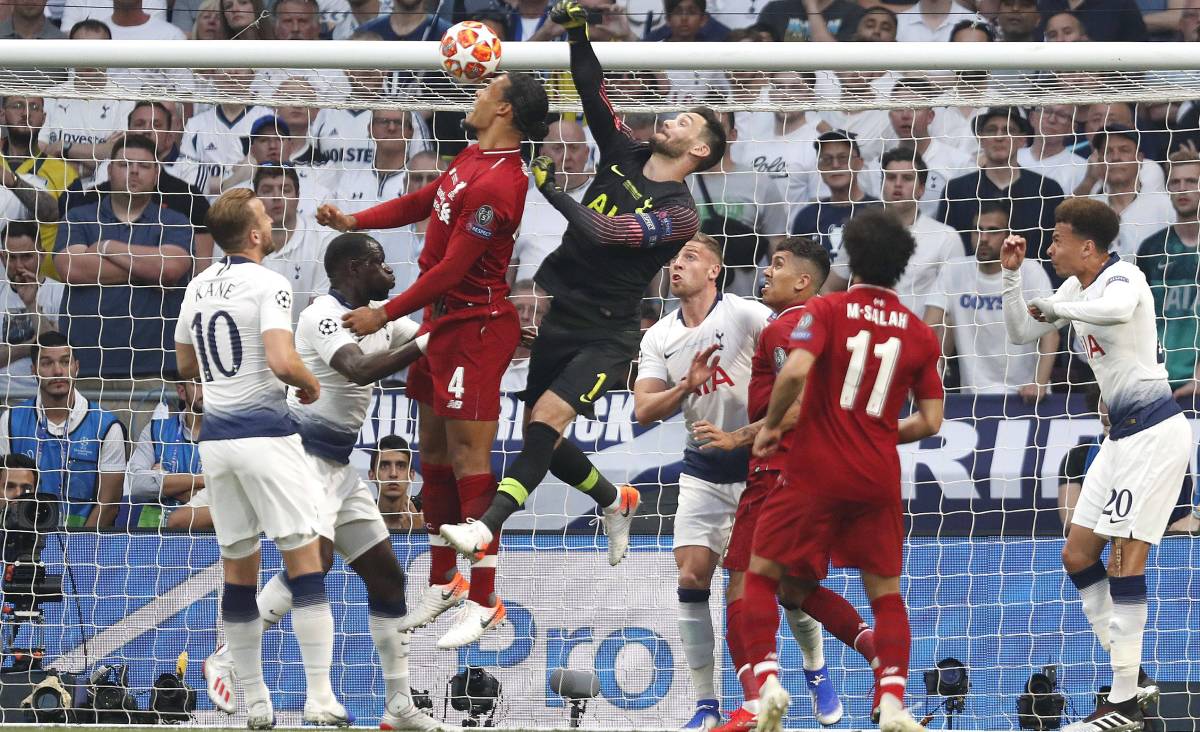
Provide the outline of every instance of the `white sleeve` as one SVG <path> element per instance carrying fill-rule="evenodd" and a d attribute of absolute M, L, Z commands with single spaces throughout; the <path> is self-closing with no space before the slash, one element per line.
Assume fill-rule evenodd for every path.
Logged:
<path fill-rule="evenodd" d="M 193 285 L 195 280 L 186 287 L 185 293 L 176 322 L 174 337 L 175 342 L 189 345 L 193 345 L 190 322 L 193 314 Z"/>
<path fill-rule="evenodd" d="M 742 309 L 743 328 L 747 334 L 751 336 L 756 343 L 759 336 L 766 326 L 772 313 L 771 309 L 760 302 L 746 298 L 742 301 L 746 304 Z"/>
<path fill-rule="evenodd" d="M 926 313 L 929 307 L 939 307 L 944 313 L 949 311 L 950 295 L 950 282 L 953 263 L 947 262 L 940 266 L 933 291 L 926 296 L 925 307 Z M 920 313 L 920 317 L 924 317 L 924 313 Z"/>
<path fill-rule="evenodd" d="M 1033 342 L 1058 328 L 1055 324 L 1039 322 L 1030 315 L 1022 288 L 1022 279 L 1020 270 L 1011 270 L 1003 269 L 1003 311 L 1006 328 L 1010 341 L 1016 344 L 1024 344 Z M 1058 298 L 1061 290 L 1052 297 Z"/>
<path fill-rule="evenodd" d="M 668 372 L 666 361 L 660 341 L 658 329 L 651 327 L 642 338 L 638 366 L 638 381 L 645 379 L 658 379 L 670 385 L 673 383 Z"/>
<path fill-rule="evenodd" d="M 1022 268 L 1023 282 L 1023 291 L 1026 298 L 1030 300 L 1036 298 L 1052 296 L 1053 292 L 1052 284 L 1043 267 L 1037 264 Z"/>
<path fill-rule="evenodd" d="M 420 324 L 406 317 L 402 317 L 394 321 L 391 321 L 389 325 L 391 332 L 392 343 L 393 347 L 404 344 L 415 338 L 420 328 Z"/>
<path fill-rule="evenodd" d="M 1102 296 L 1093 300 L 1059 303 L 1055 305 L 1055 312 L 1064 318 L 1102 326 L 1126 323 L 1132 318 L 1139 300 L 1139 289 L 1124 273 L 1118 272 L 1107 273 Z"/>
<path fill-rule="evenodd" d="M 111 426 L 102 442 L 98 467 L 99 472 L 105 473 L 118 472 L 124 472 L 127 464 L 126 447 L 126 433 L 124 425 L 118 421 Z"/>
<path fill-rule="evenodd" d="M 276 329 L 292 332 L 292 317 L 293 295 L 291 285 L 286 278 L 274 273 L 270 273 L 274 276 L 265 277 L 260 288 L 259 297 L 260 332 Z M 264 273 L 269 271 L 264 268 Z"/>
<path fill-rule="evenodd" d="M 354 337 L 333 314 L 324 309 L 311 306 L 301 314 L 296 333 L 297 342 L 303 340 L 313 347 L 323 361 L 331 366 L 334 355 L 344 346 L 356 344 Z"/>
<path fill-rule="evenodd" d="M 136 443 L 127 467 L 125 494 L 138 501 L 157 501 L 161 494 L 163 475 L 161 468 L 156 468 L 154 461 L 154 448 L 151 435 L 151 427 L 149 423 L 142 431 Z M 159 417 L 159 410 L 166 406 L 160 404 L 152 419 Z"/>

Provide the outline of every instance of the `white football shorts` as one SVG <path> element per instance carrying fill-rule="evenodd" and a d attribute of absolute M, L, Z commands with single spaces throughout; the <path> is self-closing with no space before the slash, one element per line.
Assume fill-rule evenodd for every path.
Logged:
<path fill-rule="evenodd" d="M 723 556 L 728 545 L 738 504 L 746 486 L 746 482 L 726 483 L 714 483 L 682 473 L 679 478 L 679 500 L 674 526 L 674 547 L 703 546 L 708 548 L 719 556 Z"/>
<path fill-rule="evenodd" d="M 310 460 L 314 463 L 322 484 L 326 490 L 326 501 L 321 514 L 320 534 L 332 540 L 336 551 L 348 563 L 353 562 L 374 545 L 388 538 L 389 534 L 372 493 L 355 467 L 349 464 L 345 465 L 310 455 Z"/>
<path fill-rule="evenodd" d="M 1177 502 L 1194 447 L 1190 425 L 1185 415 L 1178 414 L 1158 424 L 1119 440 L 1106 439 L 1086 473 L 1072 523 L 1091 529 L 1099 535 L 1114 538 L 1131 538 L 1155 544 L 1161 540 Z"/>

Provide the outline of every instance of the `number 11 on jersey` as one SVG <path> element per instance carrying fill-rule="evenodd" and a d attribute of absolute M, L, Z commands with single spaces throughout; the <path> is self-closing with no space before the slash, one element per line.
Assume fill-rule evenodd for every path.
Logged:
<path fill-rule="evenodd" d="M 866 407 L 867 414 L 878 419 L 882 414 L 895 372 L 895 367 L 900 355 L 901 341 L 896 337 L 892 337 L 882 343 L 874 345 L 873 356 L 881 361 Z M 853 410 L 861 383 L 871 341 L 871 333 L 864 329 L 846 340 L 846 347 L 851 355 L 849 365 L 840 396 L 840 407 L 848 411 Z"/>

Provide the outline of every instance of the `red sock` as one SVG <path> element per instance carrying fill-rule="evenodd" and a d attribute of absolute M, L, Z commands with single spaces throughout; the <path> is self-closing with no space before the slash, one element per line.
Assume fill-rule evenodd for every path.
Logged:
<path fill-rule="evenodd" d="M 779 617 L 776 595 L 779 581 L 747 571 L 744 576 L 744 589 L 742 598 L 740 643 L 748 663 L 752 664 L 757 684 L 761 686 L 768 676 L 778 674 L 776 637 L 778 629 Z"/>
<path fill-rule="evenodd" d="M 425 463 L 421 467 L 423 486 L 421 494 L 422 509 L 430 539 L 431 562 L 429 580 L 431 585 L 444 584 L 451 580 L 457 571 L 457 553 L 439 536 L 438 531 L 443 524 L 452 524 L 461 521 L 458 492 L 453 472 L 450 466 Z"/>
<path fill-rule="evenodd" d="M 749 702 L 759 698 L 759 688 L 753 673 L 753 669 L 746 657 L 742 635 L 742 613 L 744 600 L 740 598 L 731 603 L 727 608 L 726 623 L 727 627 L 726 638 L 735 670 L 744 693 L 744 701 Z"/>
<path fill-rule="evenodd" d="M 871 603 L 876 625 L 876 646 L 880 663 L 876 671 L 877 685 L 875 707 L 883 695 L 892 694 L 903 704 L 909 664 L 911 645 L 910 627 L 903 599 L 897 592 L 877 598 Z"/>
<path fill-rule="evenodd" d="M 495 494 L 497 484 L 494 477 L 491 473 L 460 477 L 457 482 L 459 498 L 464 518 L 479 519 L 488 508 Z M 484 606 L 491 607 L 495 606 L 495 580 L 499 542 L 498 537 L 494 537 L 483 558 L 472 564 L 470 588 L 468 598 Z"/>
<path fill-rule="evenodd" d="M 875 660 L 875 648 L 869 634 L 864 637 L 863 633 L 870 628 L 853 606 L 840 595 L 824 587 L 818 585 L 805 601 L 800 609 L 816 620 L 829 632 L 849 647 L 859 651 L 870 663 Z"/>

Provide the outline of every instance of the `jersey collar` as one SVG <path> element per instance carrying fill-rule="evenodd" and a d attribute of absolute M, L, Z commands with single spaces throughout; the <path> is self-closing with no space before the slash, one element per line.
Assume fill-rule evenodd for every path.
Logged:
<path fill-rule="evenodd" d="M 227 255 L 220 260 L 227 265 L 249 263 L 253 263 L 252 260 L 240 255 Z"/>
<path fill-rule="evenodd" d="M 899 297 L 894 289 L 863 283 L 858 283 L 850 286 L 847 290 L 853 290 L 861 288 L 877 290 Z"/>
<path fill-rule="evenodd" d="M 712 313 L 723 298 L 723 292 L 719 291 L 712 305 L 705 315 L 705 319 Z M 686 325 L 682 313 L 682 306 L 676 310 L 678 320 Z"/>
<path fill-rule="evenodd" d="M 793 310 L 799 309 L 805 307 L 805 303 L 800 303 L 802 304 L 792 305 L 777 313 L 772 314 L 769 319 L 772 321 L 782 317 L 787 313 Z"/>
<path fill-rule="evenodd" d="M 340 304 L 351 311 L 355 308 L 344 295 L 334 288 L 330 287 L 328 290 L 328 294 L 336 300 Z"/>

